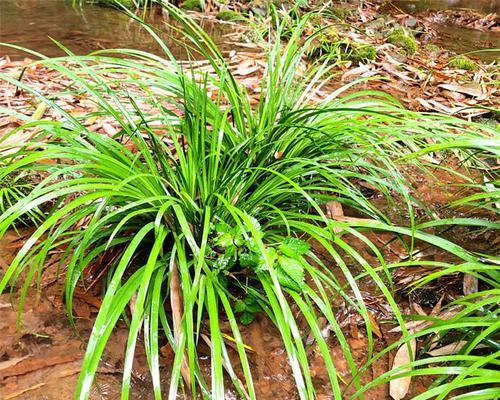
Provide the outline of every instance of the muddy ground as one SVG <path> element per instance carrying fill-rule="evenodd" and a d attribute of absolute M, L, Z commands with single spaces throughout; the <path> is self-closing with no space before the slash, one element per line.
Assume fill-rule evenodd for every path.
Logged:
<path fill-rule="evenodd" d="M 96 265 L 87 273 L 85 283 L 75 293 L 74 309 L 78 331 L 72 329 L 66 317 L 62 296 L 64 275 L 59 275 L 59 255 L 56 251 L 51 257 L 42 278 L 39 292 L 34 286 L 29 289 L 19 331 L 17 327 L 17 313 L 16 304 L 21 292 L 21 282 L 11 292 L 0 295 L 0 333 L 0 399 L 37 399 L 56 400 L 72 398 L 85 348 L 85 338 L 89 335 L 100 304 L 100 297 L 103 287 L 98 278 L 101 266 Z M 297 398 L 295 386 L 279 334 L 268 318 L 261 313 L 251 325 L 241 327 L 243 340 L 251 349 L 249 355 L 258 398 L 284 400 Z M 448 276 L 432 285 L 411 293 L 405 290 L 408 283 L 430 272 L 426 267 L 399 268 L 393 276 L 398 292 L 397 298 L 403 314 L 427 313 L 434 312 L 463 293 L 465 289 L 463 275 Z M 121 321 L 108 344 L 94 384 L 91 399 L 108 400 L 120 398 L 123 356 L 128 334 L 127 326 Z M 358 282 L 362 295 L 373 319 L 372 324 L 376 353 L 400 338 L 400 334 L 390 331 L 394 327 L 392 310 L 371 280 L 364 278 Z M 368 343 L 363 319 L 339 296 L 332 299 L 338 321 L 344 331 L 355 360 L 360 366 L 366 362 Z M 415 178 L 416 188 L 437 212 L 455 195 L 456 187 L 444 188 L 443 183 L 452 179 L 450 175 L 440 174 L 433 181 L 423 177 Z M 313 380 L 320 400 L 332 399 L 327 373 L 316 345 L 310 340 L 308 330 L 304 329 Z M 150 378 L 142 342 L 138 343 L 134 365 L 132 399 L 152 399 Z M 459 230 L 445 234 L 473 251 L 500 251 L 500 236 Z M 11 230 L 0 242 L 0 271 L 4 271 L 33 228 L 22 228 L 17 231 Z M 402 261 L 407 255 L 404 246 L 389 234 L 380 233 L 367 235 L 383 252 L 388 263 Z M 339 343 L 331 333 L 327 333 L 329 347 L 343 387 L 351 378 L 348 366 Z M 365 384 L 391 368 L 395 351 L 379 359 L 362 374 L 361 382 Z M 162 382 L 167 389 L 173 354 L 169 344 L 164 344 L 160 351 Z M 423 259 L 439 261 L 450 261 L 449 256 L 431 247 L 416 243 Z M 413 380 L 407 399 L 427 390 L 432 381 L 429 376 Z M 371 265 L 377 265 L 376 257 L 359 239 L 351 238 L 350 242 Z M 325 264 L 331 267 L 341 283 L 346 281 L 335 263 L 318 245 L 313 245 Z M 365 399 L 390 399 L 386 383 L 367 392 Z M 203 344 L 199 348 L 204 373 L 210 377 L 209 348 Z M 383 198 L 374 196 L 373 201 L 390 213 Z M 238 398 L 227 381 L 226 399 Z M 237 363 L 237 353 L 227 341 L 230 357 Z M 221 321 L 221 331 L 230 334 L 231 330 L 227 321 Z M 326 321 L 320 319 L 318 323 L 323 330 L 326 326 Z M 346 397 L 354 392 L 352 387 L 346 390 Z M 353 267 L 352 273 L 356 275 L 355 263 L 347 263 Z M 425 343 L 418 341 L 417 350 Z M 299 325 L 306 326 L 305 322 L 299 320 Z M 203 328 L 208 334 L 208 326 Z"/>
<path fill-rule="evenodd" d="M 0 324 L 0 399 L 71 399 L 76 383 L 85 347 L 84 338 L 88 337 L 99 306 L 100 284 L 91 289 L 77 291 L 74 308 L 77 319 L 78 334 L 70 327 L 65 314 L 65 307 L 61 299 L 61 279 L 57 279 L 55 272 L 57 262 L 44 275 L 39 294 L 33 287 L 28 293 L 19 332 L 17 328 L 17 312 L 11 301 L 15 303 L 20 294 L 17 288 L 11 293 L 0 296 L 0 306 L 2 317 Z M 297 397 L 287 360 L 278 332 L 264 315 L 259 315 L 254 323 L 242 328 L 242 335 L 246 344 L 251 347 L 250 357 L 258 398 L 265 399 L 292 399 Z M 128 333 L 125 324 L 121 323 L 110 340 L 100 367 L 91 399 L 118 399 L 120 394 L 124 351 Z M 355 360 L 361 365 L 365 362 L 368 343 L 361 320 L 344 305 L 339 303 L 338 313 L 343 321 Z M 144 351 L 141 342 L 137 348 L 137 355 L 134 367 L 133 399 L 152 399 L 150 391 L 151 385 Z M 309 349 L 312 376 L 320 399 L 331 399 L 328 378 L 319 352 L 313 344 Z M 30 230 L 22 230 L 19 235 L 12 231 L 0 242 L 0 258 L 4 269 Z M 363 293 L 374 317 L 389 320 L 391 315 L 386 306 L 381 303 L 367 284 Z M 332 354 L 341 379 L 350 380 L 349 368 L 340 347 L 333 336 L 330 340 Z M 367 382 L 390 368 L 391 360 L 388 355 L 375 363 L 364 375 L 362 381 Z M 169 366 L 173 360 L 171 348 L 166 344 L 161 350 L 162 380 L 167 388 L 170 373 Z M 381 350 L 392 340 L 398 340 L 397 334 L 387 334 L 390 325 L 380 324 L 376 341 L 376 350 Z M 367 393 L 367 399 L 379 399 L 388 398 L 388 385 L 382 385 Z M 204 362 L 203 369 L 209 375 L 209 348 L 201 345 L 200 354 Z M 413 394 L 422 392 L 427 387 L 428 381 L 416 381 L 412 389 Z M 222 331 L 230 334 L 229 323 L 221 322 Z M 237 398 L 235 393 L 228 391 L 227 398 Z M 231 355 L 236 361 L 237 355 L 235 350 Z"/>

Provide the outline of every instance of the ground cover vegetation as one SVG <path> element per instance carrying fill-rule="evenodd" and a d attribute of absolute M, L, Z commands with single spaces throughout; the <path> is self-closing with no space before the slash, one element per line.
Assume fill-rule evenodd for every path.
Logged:
<path fill-rule="evenodd" d="M 27 287 L 41 278 L 48 253 L 55 248 L 65 249 L 60 264 L 64 268 L 66 308 L 69 319 L 74 324 L 72 305 L 73 295 L 87 268 L 111 251 L 119 255 L 106 268 L 105 291 L 84 358 L 75 397 L 87 399 L 106 344 L 118 320 L 125 319 L 130 326 L 123 373 L 122 399 L 129 398 L 134 354 L 139 341 L 144 343 L 156 398 L 175 398 L 180 388 L 191 396 L 224 399 L 226 376 L 242 398 L 256 398 L 251 365 L 239 326 L 251 323 L 256 313 L 265 313 L 280 331 L 299 399 L 313 399 L 316 392 L 310 370 L 304 334 L 310 331 L 324 361 L 333 398 L 360 398 L 372 387 L 391 380 L 394 399 L 413 376 L 429 375 L 435 377 L 434 385 L 416 398 L 496 398 L 499 360 L 498 323 L 499 285 L 498 256 L 468 250 L 440 233 L 456 226 L 485 231 L 498 229 L 498 178 L 494 166 L 500 153 L 497 129 L 447 116 L 411 112 L 385 93 L 365 91 L 342 95 L 351 85 L 338 89 L 320 102 L 312 101 L 318 87 L 327 85 L 333 64 L 330 59 L 304 67 L 305 56 L 322 31 L 302 40 L 310 15 L 296 21 L 292 28 L 275 17 L 267 50 L 267 65 L 257 106 L 252 105 L 244 87 L 238 83 L 212 40 L 190 18 L 174 7 L 160 2 L 178 21 L 190 47 L 210 61 L 214 74 L 199 73 L 180 65 L 161 41 L 166 58 L 136 50 L 103 50 L 87 56 L 42 57 L 40 62 L 72 80 L 65 93 L 87 93 L 97 105 L 97 111 L 74 117 L 56 104 L 57 94 L 42 96 L 26 83 L 4 74 L 1 78 L 33 94 L 64 117 L 59 120 L 41 120 L 23 116 L 25 124 L 9 133 L 0 160 L 2 180 L 28 177 L 29 190 L 19 190 L 1 207 L 0 236 L 27 215 L 37 226 L 0 281 L 0 292 L 21 281 L 22 291 L 18 306 L 21 319 Z M 448 319 L 436 315 L 407 317 L 398 304 L 393 275 L 399 268 L 426 266 L 430 271 L 410 284 L 411 291 L 443 277 L 464 274 L 477 283 L 477 288 L 442 306 Z M 442 170 L 460 179 L 460 195 L 446 206 L 449 217 L 440 217 L 413 188 L 407 170 L 430 177 Z M 401 338 L 379 352 L 374 351 L 374 324 L 359 288 L 360 280 L 368 278 L 389 305 Z M 357 366 L 331 300 L 339 296 L 349 303 L 364 320 L 368 346 L 368 362 Z M 347 380 L 339 375 L 317 320 L 324 317 L 343 351 L 351 372 Z M 375 232 L 389 233 L 406 248 L 407 259 L 396 263 L 387 261 L 383 250 L 369 236 Z M 399 364 L 367 384 L 361 382 L 362 373 L 381 356 L 394 351 L 401 355 Z M 162 393 L 158 344 L 167 339 L 175 354 L 168 393 Z M 94 116 L 111 116 L 121 128 L 115 135 L 107 136 L 88 130 L 82 121 Z M 201 340 L 210 344 L 211 373 L 208 377 L 201 372 L 197 348 Z M 396 218 L 370 202 L 373 192 L 382 195 L 387 204 L 396 204 L 404 218 Z M 431 245 L 447 255 L 444 261 L 420 258 L 421 247 Z M 378 262 L 368 262 L 352 243 L 353 237 L 366 244 Z M 12 144 L 12 138 L 19 132 L 30 131 L 30 140 Z M 220 321 L 229 321 L 231 332 L 223 335 Z M 317 249 L 327 253 L 333 262 L 327 266 Z M 330 212 L 332 203 L 352 213 Z M 436 356 L 426 355 L 426 350 L 442 349 Z M 109 72 L 128 78 L 109 79 Z M 227 354 L 236 351 L 237 363 Z"/>

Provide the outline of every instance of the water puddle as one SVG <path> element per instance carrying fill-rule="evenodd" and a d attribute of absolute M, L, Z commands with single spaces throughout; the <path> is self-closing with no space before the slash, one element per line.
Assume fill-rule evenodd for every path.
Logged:
<path fill-rule="evenodd" d="M 434 23 L 433 26 L 437 33 L 437 37 L 431 42 L 456 53 L 463 53 L 486 49 L 498 49 L 500 46 L 500 32 L 497 30 L 480 30 L 444 21 Z M 404 11 L 412 15 L 425 15 L 425 13 L 440 11 L 457 11 L 457 12 L 470 10 L 485 15 L 495 13 L 500 14 L 500 2 L 496 0 L 393 0 L 392 4 Z M 500 57 L 500 51 L 476 52 L 477 56 L 488 62 L 496 60 Z"/>
<path fill-rule="evenodd" d="M 162 53 L 159 45 L 143 27 L 124 13 L 116 9 L 94 6 L 87 4 L 81 7 L 72 5 L 71 1 L 59 0 L 0 0 L 0 41 L 34 50 L 48 56 L 60 56 L 66 54 L 51 39 L 56 40 L 76 54 L 86 54 L 92 51 L 109 48 L 129 48 L 147 51 L 158 54 Z M 151 10 L 147 16 L 147 20 L 152 26 L 162 31 L 161 36 L 175 56 L 182 59 L 187 57 L 184 43 L 178 42 L 180 38 L 173 28 L 168 26 L 161 14 Z M 214 23 L 212 20 L 203 20 L 199 23 L 215 41 L 221 43 L 228 40 L 225 35 L 235 31 L 233 26 Z M 17 59 L 25 57 L 25 52 L 3 47 L 0 51 L 0 55 L 7 54 L 12 58 Z"/>
<path fill-rule="evenodd" d="M 51 39 L 58 41 L 76 54 L 84 54 L 96 50 L 108 48 L 130 48 L 143 50 L 158 54 L 162 53 L 160 47 L 146 30 L 138 23 L 119 10 L 90 5 L 74 6 L 70 0 L 0 0 L 0 41 L 34 50 L 48 56 L 60 56 L 65 54 Z M 435 28 L 438 35 L 432 42 L 447 49 L 460 53 L 500 47 L 500 31 L 481 31 L 447 23 L 436 23 Z M 493 13 L 500 13 L 500 2 L 493 0 L 394 0 L 393 5 L 410 14 L 415 15 L 423 12 L 467 8 L 484 14 Z M 174 56 L 184 60 L 187 56 L 184 44 L 171 26 L 165 25 L 165 19 L 158 13 L 153 11 L 147 14 L 147 21 L 154 27 L 160 30 L 162 39 L 167 43 Z M 235 32 L 235 25 L 227 25 L 215 23 L 211 20 L 205 19 L 200 21 L 201 25 L 224 50 L 230 50 L 228 35 Z M 7 54 L 15 59 L 22 59 L 26 54 L 19 50 L 3 47 L 0 51 L 0 55 Z M 477 55 L 487 61 L 495 60 L 500 53 L 485 52 Z"/>
<path fill-rule="evenodd" d="M 394 0 L 394 4 L 408 12 L 420 12 L 432 10 L 433 11 L 451 9 L 471 9 L 486 14 L 495 12 L 496 13 L 500 13 L 500 3 L 496 0 Z"/>

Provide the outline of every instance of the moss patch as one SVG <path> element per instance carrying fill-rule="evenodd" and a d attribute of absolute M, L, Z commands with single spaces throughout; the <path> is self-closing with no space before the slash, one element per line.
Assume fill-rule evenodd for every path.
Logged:
<path fill-rule="evenodd" d="M 333 27 L 329 27 L 322 30 L 318 30 L 316 26 L 311 29 L 316 32 L 314 37 L 310 44 L 309 48 L 307 52 L 309 57 L 316 58 L 327 56 L 336 51 L 337 47 L 337 43 L 340 39 L 337 30 Z"/>
<path fill-rule="evenodd" d="M 202 10 L 202 6 L 200 0 L 186 0 L 180 4 L 180 8 L 187 10 L 200 11 Z"/>
<path fill-rule="evenodd" d="M 320 31 L 312 42 L 308 54 L 310 58 L 321 58 L 331 60 L 332 62 L 345 61 L 351 61 L 357 63 L 368 63 L 374 60 L 377 55 L 376 48 L 369 44 L 354 43 L 346 39 L 342 39 L 334 27 L 330 27 Z"/>
<path fill-rule="evenodd" d="M 405 29 L 401 28 L 397 28 L 389 34 L 387 38 L 387 42 L 392 44 L 404 50 L 409 54 L 414 54 L 418 48 L 418 44 L 411 34 L 406 31 Z"/>
<path fill-rule="evenodd" d="M 352 14 L 352 12 L 349 8 L 343 7 L 333 7 L 328 10 L 328 11 L 330 14 L 340 19 L 344 19 L 348 17 Z"/>
<path fill-rule="evenodd" d="M 432 44 L 428 44 L 423 47 L 428 51 L 429 51 L 433 53 L 439 53 L 441 52 L 441 48 L 439 46 Z"/>
<path fill-rule="evenodd" d="M 376 49 L 374 46 L 367 44 L 352 44 L 349 49 L 348 48 L 346 52 L 346 58 L 351 61 L 359 63 L 360 62 L 365 64 L 375 60 L 377 54 Z"/>
<path fill-rule="evenodd" d="M 221 10 L 216 16 L 217 19 L 223 21 L 243 21 L 245 20 L 244 16 L 237 12 L 232 10 Z"/>
<path fill-rule="evenodd" d="M 451 59 L 448 65 L 453 68 L 471 71 L 474 71 L 478 69 L 478 65 L 468 57 L 461 55 L 460 55 Z"/>

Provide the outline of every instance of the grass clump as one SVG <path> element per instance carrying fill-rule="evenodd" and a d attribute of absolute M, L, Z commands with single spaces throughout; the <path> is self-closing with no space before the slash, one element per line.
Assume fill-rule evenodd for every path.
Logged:
<path fill-rule="evenodd" d="M 392 44 L 404 50 L 409 54 L 414 54 L 418 48 L 418 44 L 412 35 L 403 28 L 397 28 L 390 33 L 387 38 L 387 42 Z"/>
<path fill-rule="evenodd" d="M 216 16 L 217 19 L 223 21 L 229 22 L 244 21 L 245 17 L 239 13 L 233 10 L 226 9 L 218 12 Z"/>
<path fill-rule="evenodd" d="M 185 10 L 200 11 L 202 11 L 202 4 L 200 0 L 186 0 L 180 4 L 180 7 Z"/>
<path fill-rule="evenodd" d="M 368 278 L 391 308 L 395 323 L 401 326 L 403 338 L 384 353 L 416 336 L 405 328 L 405 318 L 395 302 L 391 271 L 402 266 L 425 265 L 450 271 L 474 271 L 491 287 L 495 279 L 488 256 L 474 254 L 431 232 L 455 222 L 435 217 L 401 171 L 409 167 L 431 174 L 442 166 L 428 163 L 427 154 L 454 156 L 470 167 L 481 168 L 477 158 L 486 153 L 500 155 L 491 131 L 449 117 L 423 115 L 405 110 L 395 100 L 383 94 L 359 91 L 340 99 L 331 96 L 313 104 L 316 91 L 311 82 L 325 83 L 331 70 L 323 64 L 298 75 L 306 49 L 301 40 L 305 23 L 300 22 L 283 48 L 277 39 L 270 48 L 257 106 L 232 75 L 221 54 L 207 34 L 177 8 L 164 4 L 179 22 L 191 43 L 211 64 L 215 75 L 187 71 L 172 57 L 169 65 L 159 56 L 136 50 L 100 51 L 93 55 L 41 60 L 43 64 L 70 79 L 75 93 L 85 93 L 99 106 L 99 115 L 113 120 L 120 130 L 116 137 L 103 136 L 84 126 L 89 115 L 73 116 L 48 98 L 6 74 L 2 78 L 37 96 L 64 116 L 61 121 L 31 121 L 16 130 L 39 128 L 38 136 L 28 144 L 3 146 L 18 152 L 0 154 L 0 179 L 17 170 L 44 174 L 44 180 L 0 215 L 0 237 L 19 217 L 50 201 L 56 202 L 13 260 L 0 282 L 1 293 L 18 278 L 40 276 L 50 250 L 64 248 L 61 265 L 65 265 L 65 294 L 67 313 L 73 324 L 73 295 L 89 266 L 96 266 L 109 251 L 115 255 L 103 271 L 105 291 L 81 367 L 75 398 L 86 399 L 114 326 L 126 315 L 129 328 L 123 375 L 122 399 L 129 399 L 133 359 L 142 332 L 156 400 L 163 397 L 159 358 L 160 339 L 167 340 L 175 353 L 168 397 L 175 398 L 183 383 L 192 397 L 224 399 L 226 374 L 242 398 L 256 399 L 252 368 L 236 317 L 244 324 L 251 322 L 256 312 L 264 312 L 280 332 L 300 400 L 316 397 L 305 338 L 310 331 L 323 358 L 333 398 L 344 398 L 344 389 L 326 340 L 317 326 L 319 316 L 326 320 L 335 334 L 351 372 L 356 399 L 373 385 L 398 377 L 396 373 L 382 375 L 364 385 L 360 376 L 379 356 L 374 354 L 373 319 L 357 283 Z M 451 365 L 456 359 L 437 360 L 443 368 L 429 367 L 429 373 L 441 379 L 434 390 L 445 397 L 447 392 L 472 385 L 497 383 L 496 365 L 478 364 L 474 355 L 460 359 L 460 368 Z M 342 330 L 333 298 L 343 298 L 364 320 L 367 340 L 366 365 L 359 367 Z M 390 262 L 369 234 L 384 232 L 402 242 L 410 255 L 404 261 Z M 458 327 L 481 326 L 485 329 L 470 346 L 489 341 L 494 323 L 467 318 L 485 303 L 478 302 L 456 317 Z M 406 224 L 399 224 L 369 199 L 366 186 L 392 204 L 396 198 L 409 217 Z M 455 261 L 449 264 L 412 257 L 417 242 L 438 247 Z M 210 339 L 211 383 L 202 374 L 198 344 L 201 334 Z M 332 201 L 342 204 L 363 218 L 328 218 L 323 208 Z M 472 199 L 488 207 L 492 195 L 477 187 Z M 457 223 L 490 228 L 494 222 L 461 218 Z M 353 237 L 368 245 L 371 261 L 353 245 Z M 232 366 L 227 335 L 240 360 Z M 424 332 L 449 331 L 439 323 Z M 336 265 L 325 265 L 321 254 L 328 254 Z M 453 386 L 443 387 L 445 379 L 453 380 Z M 221 333 L 221 322 L 229 327 Z M 122 81 L 132 86 L 120 88 Z"/>
<path fill-rule="evenodd" d="M 449 61 L 448 65 L 453 68 L 469 71 L 476 71 L 478 68 L 478 66 L 474 61 L 467 57 L 462 55 L 457 55 L 459 56 L 454 57 Z"/>

